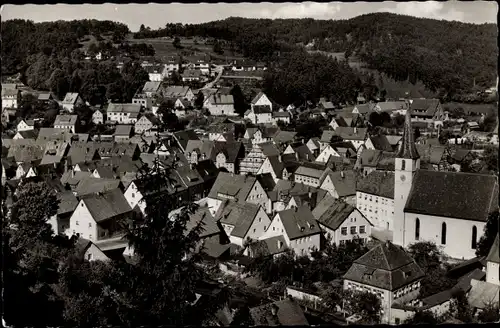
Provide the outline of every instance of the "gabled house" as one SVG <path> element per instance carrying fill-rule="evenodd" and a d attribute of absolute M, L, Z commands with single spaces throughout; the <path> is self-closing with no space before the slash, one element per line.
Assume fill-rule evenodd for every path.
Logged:
<path fill-rule="evenodd" d="M 259 92 L 259 94 L 257 94 L 251 102 L 251 107 L 253 110 L 254 106 L 268 106 L 270 107 L 272 113 L 273 106 L 272 102 L 263 92 Z"/>
<path fill-rule="evenodd" d="M 20 131 L 15 134 L 13 138 L 15 140 L 21 139 L 28 140 L 36 140 L 37 136 L 37 134 L 35 130 L 28 130 L 26 131 Z"/>
<path fill-rule="evenodd" d="M 191 129 L 186 129 L 188 130 L 178 131 L 173 133 L 174 140 L 175 140 L 179 147 L 184 153 L 186 152 L 186 148 L 189 140 L 193 140 L 197 141 L 200 140 L 195 131 Z"/>
<path fill-rule="evenodd" d="M 49 102 L 54 100 L 54 98 L 52 92 L 43 92 L 38 95 L 38 100 L 44 102 Z"/>
<path fill-rule="evenodd" d="M 77 207 L 79 202 L 75 195 L 70 191 L 65 191 L 57 194 L 57 198 L 59 201 L 57 212 L 55 215 L 50 218 L 49 223 L 51 224 L 54 234 L 66 234 L 70 226 L 70 218 L 73 213 Z"/>
<path fill-rule="evenodd" d="M 371 227 L 372 225 L 360 211 L 353 206 L 340 200 L 334 198 L 328 194 L 322 199 L 314 209 L 312 213 L 319 224 L 321 229 L 328 240 L 332 243 L 341 244 L 348 240 L 352 240 L 357 238 L 366 243 L 371 234 Z"/>
<path fill-rule="evenodd" d="M 337 136 L 339 136 L 342 140 L 351 142 L 354 146 L 357 151 L 365 142 L 368 136 L 368 128 L 346 127 L 339 127 L 334 131 Z"/>
<path fill-rule="evenodd" d="M 27 131 L 34 130 L 35 126 L 35 124 L 33 120 L 25 120 L 23 119 L 18 123 L 16 128 L 17 132 Z"/>
<path fill-rule="evenodd" d="M 340 199 L 345 202 L 353 206 L 357 205 L 356 204 L 356 185 L 357 177 L 355 172 L 351 170 L 345 171 L 333 171 L 329 168 L 327 168 L 321 178 L 320 183 L 320 189 L 326 190 L 332 197 L 336 199 Z"/>
<path fill-rule="evenodd" d="M 119 124 L 135 124 L 137 121 L 141 109 L 141 105 L 129 103 L 128 104 L 122 103 L 109 103 L 107 110 L 107 117 L 108 121 Z"/>
<path fill-rule="evenodd" d="M 133 126 L 131 125 L 117 125 L 117 126 L 114 133 L 114 141 L 117 142 L 129 142 L 133 132 Z"/>
<path fill-rule="evenodd" d="M 160 93 L 162 93 L 164 98 L 176 99 L 181 98 L 181 99 L 185 99 L 191 102 L 194 100 L 195 96 L 190 87 L 186 86 L 169 86 L 166 88 Z"/>
<path fill-rule="evenodd" d="M 232 244 L 243 246 L 245 241 L 259 239 L 265 232 L 271 222 L 264 209 L 260 205 L 247 202 L 238 202 L 229 200 L 225 200 L 221 205 L 215 216 L 216 220 L 220 222 L 229 238 Z"/>
<path fill-rule="evenodd" d="M 307 141 L 306 145 L 313 155 L 317 157 L 319 155 L 321 147 L 320 139 L 315 137 L 313 137 Z"/>
<path fill-rule="evenodd" d="M 215 163 L 217 168 L 225 168 L 228 172 L 233 173 L 238 173 L 240 161 L 244 155 L 244 149 L 241 142 L 215 142 L 213 154 L 215 155 Z"/>
<path fill-rule="evenodd" d="M 271 106 L 267 105 L 254 105 L 245 113 L 244 118 L 250 120 L 253 124 L 257 125 L 258 124 L 266 124 L 273 123 L 272 111 Z"/>
<path fill-rule="evenodd" d="M 391 145 L 385 135 L 378 135 L 374 136 L 369 136 L 366 141 L 364 145 L 367 149 L 377 150 L 384 151 L 389 151 L 389 152 L 393 150 Z"/>
<path fill-rule="evenodd" d="M 311 211 L 307 205 L 299 207 L 294 207 L 277 213 L 272 220 L 270 225 L 266 232 L 261 238 L 262 239 L 278 236 L 283 236 L 288 247 L 294 251 L 297 256 L 309 255 L 312 251 L 320 249 L 320 241 L 321 231 Z"/>
<path fill-rule="evenodd" d="M 290 124 L 292 119 L 292 117 L 290 113 L 285 111 L 283 112 L 272 112 L 272 123 L 276 125 L 280 122 L 284 124 Z"/>
<path fill-rule="evenodd" d="M 424 272 L 406 252 L 402 247 L 394 245 L 390 242 L 385 242 L 373 248 L 354 262 L 348 271 L 344 276 L 344 289 L 359 290 L 367 291 L 375 294 L 380 298 L 383 312 L 382 315 L 382 323 L 388 323 L 391 317 L 392 305 L 397 303 L 402 304 L 406 303 L 417 298 L 420 290 L 420 283 L 424 276 Z"/>
<path fill-rule="evenodd" d="M 411 118 L 412 122 L 436 123 L 442 121 L 444 118 L 444 112 L 441 104 L 439 99 L 414 99 L 410 101 L 410 106 Z"/>
<path fill-rule="evenodd" d="M 159 119 L 155 116 L 151 114 L 145 114 L 140 117 L 138 121 L 134 124 L 134 130 L 137 134 L 141 134 L 145 132 L 155 131 L 158 130 L 160 123 Z"/>
<path fill-rule="evenodd" d="M 16 86 L 13 88 L 4 88 L 3 86 L 6 84 L 2 84 L 2 108 L 13 108 L 17 109 L 19 100 L 20 100 L 21 91 Z"/>
<path fill-rule="evenodd" d="M 258 180 L 254 177 L 243 175 L 238 175 L 224 172 L 220 172 L 208 196 L 208 205 L 211 210 L 212 215 L 215 215 L 223 201 L 228 199 L 239 202 L 247 202 L 259 205 L 263 207 L 267 213 L 271 213 L 271 205 L 266 192 Z"/>
<path fill-rule="evenodd" d="M 325 164 L 316 163 L 312 163 L 304 162 L 295 170 L 294 175 L 294 181 L 298 183 L 303 183 L 310 186 L 315 187 L 320 187 L 321 179 L 326 168 Z"/>
<path fill-rule="evenodd" d="M 101 110 L 97 109 L 96 109 L 93 114 L 92 117 L 92 122 L 97 125 L 100 124 L 104 124 L 105 120 L 105 115 Z"/>
<path fill-rule="evenodd" d="M 62 102 L 62 106 L 63 110 L 67 110 L 68 112 L 72 113 L 74 109 L 74 107 L 79 105 L 84 104 L 84 102 L 80 95 L 77 93 L 67 93 L 64 98 Z"/>
<path fill-rule="evenodd" d="M 243 253 L 244 256 L 248 256 L 252 258 L 273 256 L 271 257 L 276 258 L 290 250 L 287 245 L 284 237 L 280 235 L 264 239 L 257 240 L 253 242 L 248 243 Z"/>
<path fill-rule="evenodd" d="M 131 219 L 133 214 L 132 209 L 127 202 L 122 192 L 118 188 L 107 192 L 94 194 L 89 194 L 82 197 L 70 218 L 69 228 L 66 234 L 70 236 L 76 234 L 91 241 L 96 241 L 121 236 L 124 232 L 124 226 L 129 224 L 127 219 Z"/>

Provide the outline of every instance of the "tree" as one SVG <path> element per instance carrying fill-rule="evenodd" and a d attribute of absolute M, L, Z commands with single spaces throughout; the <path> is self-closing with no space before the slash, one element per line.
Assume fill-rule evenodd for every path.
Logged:
<path fill-rule="evenodd" d="M 477 245 L 476 256 L 483 257 L 487 256 L 499 232 L 498 228 L 499 226 L 499 212 L 497 208 L 496 210 L 489 214 L 487 222 L 484 229 L 484 233 L 481 237 Z"/>
<path fill-rule="evenodd" d="M 462 289 L 458 289 L 453 292 L 449 312 L 452 316 L 461 321 L 467 323 L 471 323 L 473 320 L 473 312 L 471 307 L 468 302 L 466 294 Z"/>
<path fill-rule="evenodd" d="M 224 50 L 223 50 L 221 45 L 219 41 L 218 40 L 216 41 L 215 42 L 213 46 L 213 52 L 217 54 L 222 55 L 224 52 Z"/>
<path fill-rule="evenodd" d="M 493 173 L 494 174 L 498 174 L 498 147 L 494 147 L 490 146 L 485 148 L 483 153 L 482 156 L 482 161 L 484 164 L 486 170 Z"/>
<path fill-rule="evenodd" d="M 204 100 L 204 96 L 202 92 L 200 91 L 197 95 L 197 96 L 195 100 L 195 106 L 198 110 L 199 109 L 203 108 Z"/>
<path fill-rule="evenodd" d="M 73 114 L 78 115 L 78 119 L 80 122 L 82 128 L 86 131 L 87 130 L 85 129 L 91 125 L 93 112 L 91 108 L 85 104 L 81 104 L 74 107 Z"/>
<path fill-rule="evenodd" d="M 243 305 L 237 309 L 234 315 L 233 320 L 231 323 L 232 326 L 251 326 L 255 325 L 255 324 L 250 314 L 249 307 L 245 305 Z"/>
<path fill-rule="evenodd" d="M 176 36 L 174 39 L 172 45 L 173 43 L 173 45 L 176 49 L 180 49 L 182 48 L 180 38 Z"/>
<path fill-rule="evenodd" d="M 239 114 L 241 116 L 243 116 L 247 108 L 247 107 L 243 93 L 239 85 L 235 84 L 229 93 L 233 96 L 235 112 Z"/>
<path fill-rule="evenodd" d="M 436 325 L 440 323 L 439 319 L 438 319 L 432 311 L 416 311 L 414 315 L 408 318 L 404 321 L 404 324 L 413 325 L 419 324 L 423 324 Z"/>
<path fill-rule="evenodd" d="M 376 294 L 369 292 L 364 292 L 354 291 L 349 295 L 347 295 L 347 307 L 348 311 L 352 314 L 358 314 L 362 316 L 362 322 L 365 324 L 376 324 L 380 323 L 381 317 L 381 312 L 382 308 L 380 299 Z"/>
<path fill-rule="evenodd" d="M 498 322 L 499 319 L 500 321 L 500 312 L 498 304 L 488 304 L 487 307 L 482 310 L 478 315 L 477 319 L 482 323 L 489 323 Z"/>
<path fill-rule="evenodd" d="M 98 53 L 100 49 L 96 43 L 92 42 L 89 46 L 87 50 L 87 54 L 92 58 L 94 58 Z"/>
<path fill-rule="evenodd" d="M 175 115 L 174 110 L 174 102 L 171 100 L 166 100 L 161 103 L 158 108 L 158 115 L 160 116 L 162 123 L 163 127 L 166 129 L 175 131 L 177 126 L 179 125 L 179 120 L 177 116 Z"/>

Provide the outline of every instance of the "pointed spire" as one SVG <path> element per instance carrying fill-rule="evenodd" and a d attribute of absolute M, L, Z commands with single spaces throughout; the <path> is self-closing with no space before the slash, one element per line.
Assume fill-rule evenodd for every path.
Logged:
<path fill-rule="evenodd" d="M 399 149 L 398 153 L 396 157 L 399 158 L 412 159 L 416 159 L 420 158 L 414 143 L 413 136 L 413 131 L 411 125 L 411 110 L 409 107 L 406 113 L 402 142 Z"/>

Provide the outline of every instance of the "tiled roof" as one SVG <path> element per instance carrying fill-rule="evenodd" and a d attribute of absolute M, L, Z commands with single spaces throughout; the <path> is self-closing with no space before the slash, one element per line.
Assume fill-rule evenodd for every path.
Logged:
<path fill-rule="evenodd" d="M 166 88 L 163 93 L 165 97 L 169 98 L 173 98 L 186 97 L 187 93 L 189 92 L 190 88 L 186 86 L 170 86 Z"/>
<path fill-rule="evenodd" d="M 175 132 L 174 135 L 175 138 L 179 144 L 183 149 L 186 149 L 187 144 L 189 140 L 200 140 L 196 134 L 194 130 L 191 129 Z"/>
<path fill-rule="evenodd" d="M 277 147 L 274 143 L 270 142 L 265 142 L 267 143 L 261 143 L 257 145 L 260 149 L 261 147 L 262 153 L 266 156 L 278 156 L 280 153 L 279 149 Z"/>
<path fill-rule="evenodd" d="M 37 145 L 12 145 L 8 151 L 7 157 L 13 157 L 16 162 L 30 162 L 42 159 L 44 155 L 45 151 L 44 147 Z"/>
<path fill-rule="evenodd" d="M 276 183 L 270 173 L 264 173 L 266 174 L 261 174 L 257 175 L 257 179 L 266 192 L 274 189 L 276 185 Z"/>
<path fill-rule="evenodd" d="M 296 154 L 297 156 L 298 154 L 298 159 L 301 161 L 314 161 L 315 159 L 315 157 L 309 148 L 304 144 L 301 144 L 297 146 L 292 146 L 293 149 Z"/>
<path fill-rule="evenodd" d="M 289 299 L 259 306 L 258 307 L 250 308 L 250 315 L 256 326 L 273 326 L 277 325 L 292 326 L 298 325 L 309 326 L 309 324 L 300 305 Z M 271 308 L 276 305 L 277 311 L 276 317 L 273 315 Z"/>
<path fill-rule="evenodd" d="M 467 297 L 470 305 L 474 308 L 484 309 L 491 304 L 498 304 L 499 302 L 500 286 L 484 281 L 472 281 L 472 287 Z"/>
<path fill-rule="evenodd" d="M 105 192 L 116 189 L 120 186 L 120 180 L 116 179 L 111 179 L 88 177 L 84 177 L 78 184 L 75 191 L 79 197 L 90 194 L 94 193 Z"/>
<path fill-rule="evenodd" d="M 356 210 L 354 207 L 342 201 L 335 199 L 329 194 L 328 194 L 319 202 L 312 212 L 314 216 L 320 223 L 333 230 L 337 230 L 339 226 L 343 223 L 352 212 Z"/>
<path fill-rule="evenodd" d="M 256 104 L 264 94 L 263 92 L 259 92 L 259 94 L 257 94 L 254 98 L 251 103 L 254 104 Z"/>
<path fill-rule="evenodd" d="M 367 104 L 362 104 L 356 105 L 356 109 L 357 108 L 359 113 L 362 114 L 367 114 L 375 111 L 375 108 L 376 104 L 372 103 L 365 103 Z M 364 98 L 361 100 L 364 101 Z M 359 98 L 358 99 L 359 101 Z"/>
<path fill-rule="evenodd" d="M 210 104 L 217 105 L 230 104 L 234 104 L 234 99 L 232 95 L 225 95 L 217 93 L 209 97 L 208 101 Z"/>
<path fill-rule="evenodd" d="M 242 148 L 242 143 L 240 142 L 215 142 L 215 147 L 214 152 L 215 156 L 221 152 L 226 156 L 226 161 L 229 163 L 235 163 L 237 160 L 239 155 Z"/>
<path fill-rule="evenodd" d="M 114 112 L 136 114 L 140 112 L 141 107 L 139 104 L 125 103 L 110 103 L 107 109 L 107 113 Z"/>
<path fill-rule="evenodd" d="M 59 201 L 57 213 L 59 215 L 68 213 L 72 213 L 76 208 L 78 204 L 78 200 L 74 194 L 70 191 L 65 191 L 60 193 L 59 194 L 58 192 L 57 197 Z"/>
<path fill-rule="evenodd" d="M 478 221 L 486 221 L 492 207 L 492 203 L 497 203 L 498 199 L 494 199 L 493 195 L 498 192 L 498 188 L 497 177 L 490 175 L 486 175 L 455 172 L 438 172 L 434 171 L 418 170 L 414 177 L 412 186 L 404 212 L 408 212 Z M 429 188 L 429 186 L 439 186 L 435 188 Z"/>
<path fill-rule="evenodd" d="M 439 99 L 415 99 L 411 102 L 410 106 L 410 110 L 412 111 L 417 110 L 426 110 L 425 115 L 429 116 L 433 116 L 437 110 L 438 107 L 440 103 Z"/>
<path fill-rule="evenodd" d="M 193 213 L 189 213 L 189 219 L 186 223 L 186 229 L 183 233 L 186 235 L 199 224 L 201 225 L 200 234 L 199 233 L 200 238 L 205 238 L 217 234 L 222 233 L 218 226 L 214 217 L 210 213 L 208 207 L 204 206 L 200 206 Z M 169 213 L 169 218 L 174 218 L 176 215 L 180 214 L 183 208 L 179 208 Z"/>
<path fill-rule="evenodd" d="M 354 281 L 386 290 L 393 291 L 424 277 L 424 273 L 411 257 L 406 253 L 402 247 L 393 244 L 389 242 L 385 242 L 376 246 L 355 261 L 344 276 L 345 279 Z"/>
<path fill-rule="evenodd" d="M 295 172 L 295 175 L 302 175 L 319 179 L 322 175 L 326 167 L 323 165 L 314 163 L 310 163 L 304 162 L 299 166 Z"/>
<path fill-rule="evenodd" d="M 55 126 L 58 125 L 74 125 L 76 124 L 78 119 L 78 115 L 57 115 L 55 121 L 53 125 Z"/>
<path fill-rule="evenodd" d="M 365 140 L 367 136 L 368 129 L 366 128 L 341 127 L 337 127 L 334 133 L 339 136 L 343 139 L 346 140 Z"/>
<path fill-rule="evenodd" d="M 328 143 L 332 142 L 332 140 L 336 135 L 335 131 L 331 130 L 324 130 L 320 139 L 321 142 Z"/>
<path fill-rule="evenodd" d="M 185 150 L 185 155 L 192 153 L 193 151 L 197 152 L 200 156 L 205 153 L 205 158 L 214 160 L 215 158 L 214 147 L 215 149 L 215 143 L 214 141 L 204 140 L 188 140 Z"/>
<path fill-rule="evenodd" d="M 287 235 L 290 240 L 307 236 L 320 233 L 321 231 L 311 211 L 308 206 L 300 206 L 302 207 L 288 209 L 277 213 L 279 216 L 284 227 Z"/>
<path fill-rule="evenodd" d="M 215 218 L 222 223 L 234 226 L 234 229 L 229 233 L 233 236 L 242 238 L 246 235 L 252 224 L 258 212 L 261 207 L 258 205 L 246 202 L 225 201 L 221 206 L 216 214 Z"/>
<path fill-rule="evenodd" d="M 435 146 L 428 144 L 417 144 L 416 147 L 418 153 L 422 162 L 428 162 L 432 164 L 439 164 L 443 158 L 446 148 L 442 146 Z"/>
<path fill-rule="evenodd" d="M 146 82 L 142 90 L 142 92 L 156 92 L 158 91 L 161 84 L 161 82 L 157 82 L 150 81 Z"/>
<path fill-rule="evenodd" d="M 327 174 L 330 178 L 336 190 L 339 197 L 351 196 L 356 194 L 356 180 L 357 178 L 353 170 L 341 171 L 332 171 L 331 169 L 327 169 Z"/>
<path fill-rule="evenodd" d="M 56 128 L 40 128 L 37 139 L 37 143 L 40 144 L 44 144 L 48 141 L 67 141 L 67 142 L 71 141 L 73 134 L 66 129 Z"/>
<path fill-rule="evenodd" d="M 23 139 L 36 139 L 37 137 L 37 132 L 34 130 L 30 130 L 26 131 L 20 131 L 17 133 L 21 135 Z"/>
<path fill-rule="evenodd" d="M 73 104 L 75 103 L 77 99 L 79 94 L 77 93 L 67 93 L 63 101 L 64 104 Z"/>
<path fill-rule="evenodd" d="M 370 194 L 387 198 L 394 199 L 394 172 L 373 171 L 363 178 L 358 181 L 356 187 L 356 191 L 358 191 Z"/>
<path fill-rule="evenodd" d="M 95 221 L 99 223 L 106 220 L 132 211 L 132 210 L 120 189 L 114 189 L 113 190 L 100 194 L 90 194 L 83 197 L 82 200 L 90 212 Z"/>
<path fill-rule="evenodd" d="M 132 125 L 117 125 L 116 128 L 114 135 L 117 136 L 130 136 L 132 131 Z"/>
<path fill-rule="evenodd" d="M 497 235 L 494 242 L 486 259 L 488 262 L 500 263 L 499 252 L 500 245 L 499 240 L 499 236 L 497 233 Z"/>
<path fill-rule="evenodd" d="M 389 101 L 385 102 L 378 102 L 377 105 L 379 107 L 381 111 L 391 111 L 402 110 L 406 110 L 408 109 L 408 105 L 407 102 L 403 101 Z"/>
<path fill-rule="evenodd" d="M 379 135 L 377 136 L 373 136 L 369 137 L 375 149 L 385 151 L 392 151 L 392 148 L 390 143 L 385 135 Z"/>
<path fill-rule="evenodd" d="M 220 172 L 214 184 L 211 189 L 208 197 L 215 199 L 219 199 L 218 193 L 229 195 L 237 198 L 241 202 L 245 202 L 248 195 L 256 180 L 256 178 L 244 175 L 238 175 L 224 172 Z"/>
<path fill-rule="evenodd" d="M 281 236 L 276 236 L 256 241 L 254 244 L 250 244 L 249 247 L 251 249 L 253 257 L 266 256 L 275 255 L 284 252 L 288 249 L 284 237 L 280 235 Z"/>
<path fill-rule="evenodd" d="M 279 118 L 283 118 L 290 117 L 290 113 L 288 112 L 272 112 L 272 117 Z"/>

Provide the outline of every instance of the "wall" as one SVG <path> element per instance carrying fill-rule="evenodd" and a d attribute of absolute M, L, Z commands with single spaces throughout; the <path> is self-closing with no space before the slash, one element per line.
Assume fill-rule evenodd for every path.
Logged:
<path fill-rule="evenodd" d="M 144 201 L 141 201 L 143 197 L 139 190 L 138 191 L 134 182 L 131 182 L 124 194 L 124 196 L 128 203 L 132 209 L 137 205 L 138 205 L 142 213 L 145 214 L 146 204 Z"/>
<path fill-rule="evenodd" d="M 443 252 L 449 256 L 456 259 L 470 259 L 475 257 L 475 249 L 472 249 L 472 227 L 477 226 L 477 242 L 483 234 L 484 230 L 485 222 L 455 219 L 435 216 L 410 213 L 404 213 L 405 224 L 404 247 L 417 241 L 415 238 L 415 226 L 416 218 L 420 219 L 420 241 L 432 241 L 438 246 L 443 246 Z M 446 232 L 446 245 L 441 245 L 441 230 L 443 222 L 446 222 L 447 229 Z"/>
<path fill-rule="evenodd" d="M 134 129 L 136 133 L 141 134 L 142 132 L 150 130 L 152 127 L 152 123 L 144 117 L 140 119 L 139 119 L 134 126 Z"/>
<path fill-rule="evenodd" d="M 255 106 L 267 105 L 271 107 L 271 111 L 272 109 L 272 104 L 271 102 L 265 94 L 263 94 L 255 104 L 252 104 L 252 109 L 254 105 Z"/>
<path fill-rule="evenodd" d="M 207 198 L 207 205 L 212 216 L 216 216 L 215 215 L 222 203 L 222 201 L 218 199 L 211 198 Z"/>
<path fill-rule="evenodd" d="M 97 224 L 90 213 L 82 199 L 73 213 L 70 218 L 70 222 L 69 227 L 66 234 L 70 236 L 74 234 L 79 233 L 81 237 L 89 240 L 94 241 L 98 240 L 98 233 Z"/>
<path fill-rule="evenodd" d="M 371 286 L 364 284 L 348 280 L 344 280 L 344 289 L 352 289 L 360 291 L 368 291 L 378 295 L 381 301 L 382 313 L 382 318 L 381 323 L 387 323 L 390 321 L 391 313 L 391 308 L 393 299 L 392 298 L 392 294 L 390 291 Z"/>
<path fill-rule="evenodd" d="M 334 185 L 330 177 L 330 176 L 327 175 L 320 187 L 320 189 L 322 189 L 328 191 L 331 196 L 336 199 L 340 198 L 339 197 Z"/>
<path fill-rule="evenodd" d="M 365 243 L 369 237 L 371 233 L 371 225 L 366 219 L 359 211 L 355 210 L 348 217 L 339 227 L 335 232 L 335 241 L 339 243 L 348 240 L 352 240 L 356 236 L 365 240 Z M 365 226 L 365 233 L 360 233 L 360 226 Z M 351 234 L 351 227 L 357 228 L 355 234 Z M 345 235 L 342 234 L 342 228 L 347 228 L 347 234 Z"/>
<path fill-rule="evenodd" d="M 256 216 L 245 237 L 245 239 L 250 238 L 257 240 L 261 238 L 265 233 L 266 229 L 270 226 L 271 222 L 270 218 L 269 217 L 265 212 L 265 210 L 261 207 L 258 212 Z"/>
<path fill-rule="evenodd" d="M 257 173 L 257 175 L 263 174 L 270 173 L 275 181 L 278 179 L 270 162 L 269 158 L 266 158 L 264 162 L 262 164 Z"/>
<path fill-rule="evenodd" d="M 296 254 L 300 256 L 303 255 L 310 255 L 310 254 L 313 250 L 314 249 L 319 250 L 320 248 L 320 239 L 322 234 L 319 233 L 305 237 L 295 239 L 290 241 L 290 245 L 289 246 L 294 250 Z"/>
<path fill-rule="evenodd" d="M 498 263 L 494 263 L 494 262 L 489 261 L 487 262 L 486 273 L 486 282 L 491 283 L 496 285 L 500 285 L 499 275 L 500 271 L 500 266 Z"/>
<path fill-rule="evenodd" d="M 92 261 L 108 261 L 110 260 L 96 245 L 92 243 L 85 253 L 84 256 L 85 260 Z"/>
<path fill-rule="evenodd" d="M 94 124 L 103 124 L 104 122 L 103 114 L 98 111 L 96 111 L 92 116 L 92 120 Z"/>
<path fill-rule="evenodd" d="M 229 115 L 231 116 L 238 115 L 234 113 L 234 105 L 232 104 L 220 104 L 214 105 L 208 102 L 206 106 L 209 111 L 211 115 L 217 116 L 218 115 Z"/>
<path fill-rule="evenodd" d="M 329 145 L 324 148 L 316 159 L 315 161 L 320 162 L 327 163 L 330 156 L 334 156 L 339 157 L 341 156 Z"/>
<path fill-rule="evenodd" d="M 254 185 L 252 186 L 251 190 L 248 195 L 246 201 L 255 204 L 257 204 L 263 207 L 267 213 L 271 213 L 271 208 L 269 200 L 267 194 L 261 185 L 258 181 L 255 181 Z"/>
<path fill-rule="evenodd" d="M 287 287 L 286 289 L 286 293 L 292 297 L 301 300 L 305 300 L 314 302 L 315 301 L 321 301 L 321 299 L 319 296 L 303 292 L 290 287 Z"/>
<path fill-rule="evenodd" d="M 18 132 L 23 131 L 27 131 L 34 130 L 34 126 L 29 126 L 23 121 L 21 121 L 17 126 L 17 130 Z"/>
<path fill-rule="evenodd" d="M 271 222 L 269 227 L 266 231 L 265 234 L 262 235 L 260 239 L 266 239 L 272 237 L 279 236 L 283 236 L 285 240 L 287 246 L 290 247 L 290 241 L 282 223 L 279 213 L 274 216 L 274 217 Z"/>
<path fill-rule="evenodd" d="M 357 191 L 356 194 L 356 206 L 368 219 L 374 226 L 378 228 L 392 231 L 394 228 L 394 200 L 389 198 L 378 196 Z"/>
<path fill-rule="evenodd" d="M 302 183 L 309 186 L 315 187 L 319 187 L 319 178 L 312 177 L 301 175 L 295 174 L 294 179 L 294 181 L 298 183 Z"/>

